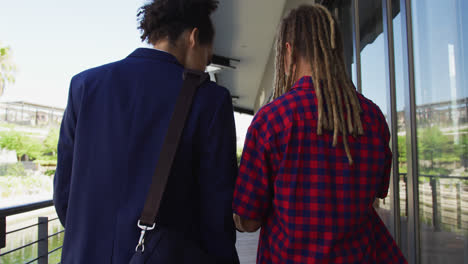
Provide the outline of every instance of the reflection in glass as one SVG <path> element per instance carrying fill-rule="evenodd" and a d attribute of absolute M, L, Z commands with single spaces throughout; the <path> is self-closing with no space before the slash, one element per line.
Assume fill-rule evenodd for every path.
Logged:
<path fill-rule="evenodd" d="M 386 82 L 387 76 L 385 62 L 385 50 L 384 37 L 382 23 L 382 6 L 380 1 L 376 2 L 364 2 L 360 7 L 360 22 L 361 50 L 362 94 L 379 106 L 385 116 L 388 118 L 389 114 L 387 104 L 387 86 Z M 377 211 L 389 230 L 392 230 L 391 221 L 392 217 L 391 206 L 391 189 L 390 187 L 388 196 L 384 199 L 376 201 L 375 206 Z M 371 8 L 373 12 L 368 12 Z"/>
<path fill-rule="evenodd" d="M 355 66 L 354 61 L 355 59 L 353 47 L 353 22 L 352 11 L 353 13 L 351 1 L 343 1 L 342 3 L 334 4 L 332 5 L 331 10 L 336 10 L 337 17 L 339 18 L 338 25 L 340 29 L 343 43 L 345 64 L 347 67 L 347 72 L 350 77 L 354 78 L 355 74 Z"/>
<path fill-rule="evenodd" d="M 406 141 L 405 118 L 404 84 L 403 75 L 404 68 L 403 61 L 403 51 L 402 47 L 404 38 L 402 34 L 402 24 L 401 13 L 399 13 L 393 18 L 394 41 L 395 71 L 396 98 L 397 108 L 397 126 L 398 134 L 394 139 L 398 140 L 398 150 L 393 153 L 398 156 L 398 164 L 394 164 L 394 166 L 398 166 L 399 172 L 399 187 L 400 209 L 400 224 L 401 230 L 400 234 L 401 242 L 400 248 L 405 256 L 408 257 L 407 251 L 408 249 L 407 243 L 408 235 L 408 222 L 407 217 L 408 213 L 407 190 L 407 157 L 406 155 L 407 151 Z"/>
<path fill-rule="evenodd" d="M 421 251 L 422 263 L 462 263 L 467 252 L 468 214 L 468 168 L 467 164 L 468 148 L 468 90 L 466 77 L 468 72 L 468 48 L 466 44 L 468 40 L 468 3 L 464 0 L 414 0 L 412 5 L 414 30 L 417 119 L 418 138 L 420 222 Z"/>

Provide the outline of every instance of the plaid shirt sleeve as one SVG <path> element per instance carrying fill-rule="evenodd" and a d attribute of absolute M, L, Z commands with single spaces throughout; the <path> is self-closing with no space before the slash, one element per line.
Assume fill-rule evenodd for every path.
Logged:
<path fill-rule="evenodd" d="M 233 209 L 235 213 L 242 217 L 249 219 L 261 220 L 265 218 L 271 205 L 272 192 L 270 186 L 270 180 L 269 178 L 270 172 L 268 164 L 268 144 L 264 134 L 259 131 L 262 127 L 258 125 L 258 118 L 255 118 L 248 130 L 247 134 L 235 189 L 233 204 Z"/>
<path fill-rule="evenodd" d="M 385 148 L 385 160 L 384 169 L 383 182 L 380 189 L 379 189 L 377 193 L 377 197 L 382 199 L 386 197 L 388 192 L 391 173 L 392 161 L 392 152 L 390 148 L 390 133 L 389 128 L 382 113 L 380 112 L 379 114 L 381 122 L 381 129 L 383 137 Z"/>

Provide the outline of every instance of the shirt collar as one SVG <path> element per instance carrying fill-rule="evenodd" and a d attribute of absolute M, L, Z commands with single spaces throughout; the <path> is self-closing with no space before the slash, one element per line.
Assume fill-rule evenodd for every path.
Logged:
<path fill-rule="evenodd" d="M 303 76 L 294 84 L 290 90 L 293 90 L 299 88 L 308 89 L 312 89 L 314 88 L 312 78 L 311 76 Z"/>

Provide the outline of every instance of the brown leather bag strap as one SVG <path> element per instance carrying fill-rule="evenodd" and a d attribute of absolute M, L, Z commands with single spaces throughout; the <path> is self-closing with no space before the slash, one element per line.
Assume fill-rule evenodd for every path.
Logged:
<path fill-rule="evenodd" d="M 142 226 L 147 230 L 154 228 L 155 222 L 166 186 L 167 182 L 178 146 L 185 124 L 187 118 L 190 111 L 194 95 L 198 87 L 210 77 L 207 73 L 197 71 L 185 70 L 183 76 L 184 80 L 180 94 L 176 101 L 175 108 L 170 121 L 166 136 L 161 149 L 159 159 L 157 162 L 156 168 L 152 178 L 152 183 L 148 193 L 146 201 L 139 222 L 139 227 L 143 229 Z"/>

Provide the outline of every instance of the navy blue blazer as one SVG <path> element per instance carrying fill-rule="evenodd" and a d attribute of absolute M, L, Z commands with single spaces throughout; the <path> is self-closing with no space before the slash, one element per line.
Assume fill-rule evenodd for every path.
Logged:
<path fill-rule="evenodd" d="M 143 207 L 169 121 L 182 85 L 183 66 L 170 54 L 152 49 L 140 48 L 121 61 L 85 71 L 73 77 L 70 88 L 68 103 L 63 119 L 58 147 L 58 163 L 54 183 L 54 200 L 57 213 L 65 229 L 65 235 L 61 263 L 127 263 L 134 252 L 139 236 L 137 222 Z M 232 103 L 229 91 L 213 82 L 207 82 L 198 89 L 181 140 L 160 209 L 158 224 L 175 228 L 200 245 L 203 250 L 216 257 L 222 263 L 239 263 L 235 245 L 235 230 L 232 218 L 232 198 L 237 170 L 235 132 Z"/>

